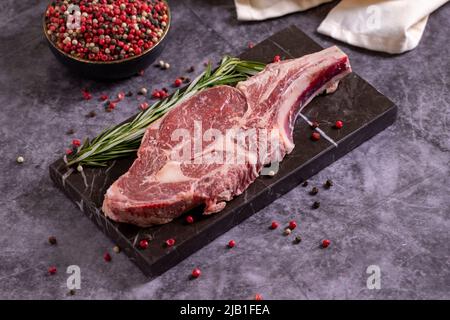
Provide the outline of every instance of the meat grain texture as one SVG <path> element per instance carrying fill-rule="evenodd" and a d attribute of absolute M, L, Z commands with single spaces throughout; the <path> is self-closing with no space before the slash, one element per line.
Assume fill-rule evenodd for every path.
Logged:
<path fill-rule="evenodd" d="M 228 86 L 218 86 L 203 91 L 177 105 L 164 116 L 149 126 L 144 136 L 135 161 L 128 171 L 112 184 L 107 191 L 103 204 L 103 213 L 113 220 L 145 227 L 169 222 L 192 208 L 204 205 L 204 215 L 222 211 L 228 201 L 240 194 L 258 177 L 263 166 L 282 159 L 293 150 L 293 129 L 297 115 L 314 97 L 325 90 L 329 92 L 336 90 L 339 80 L 351 72 L 348 57 L 335 46 L 318 52 L 298 58 L 270 64 L 260 73 L 238 84 L 236 88 Z"/>

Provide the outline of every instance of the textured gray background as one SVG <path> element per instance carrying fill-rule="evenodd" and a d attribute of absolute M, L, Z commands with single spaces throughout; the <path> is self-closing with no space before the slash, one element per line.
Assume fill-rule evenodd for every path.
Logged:
<path fill-rule="evenodd" d="M 310 180 L 310 186 L 320 185 L 329 177 L 337 184 L 331 191 L 320 191 L 318 198 L 323 203 L 319 210 L 310 210 L 311 199 L 305 188 L 298 187 L 153 281 L 148 281 L 124 254 L 114 255 L 111 263 L 103 262 L 102 255 L 114 245 L 50 182 L 47 169 L 74 137 L 94 136 L 104 127 L 127 118 L 137 112 L 137 97 L 129 98 L 112 113 L 105 113 L 96 99 L 86 102 L 81 99 L 81 88 L 89 87 L 96 98 L 103 92 L 111 94 L 130 89 L 135 91 L 142 86 L 153 88 L 165 86 L 192 64 L 200 69 L 206 59 L 218 60 L 224 53 L 237 54 L 246 49 L 248 41 L 258 42 L 290 24 L 295 24 L 323 46 L 333 45 L 335 41 L 315 33 L 316 28 L 336 2 L 304 12 L 264 22 L 242 23 L 236 21 L 233 1 L 172 1 L 173 24 L 168 45 L 161 58 L 171 63 L 172 68 L 166 72 L 151 67 L 144 76 L 108 85 L 75 78 L 58 64 L 47 48 L 41 32 L 41 17 L 46 1 L 2 0 L 0 6 L 0 126 L 1 199 L 0 207 L 0 298 L 81 299 L 116 298 L 168 299 L 249 299 L 259 292 L 266 299 L 425 298 L 450 299 L 449 251 L 450 178 L 450 92 L 449 3 L 432 14 L 420 45 L 412 52 L 395 56 L 370 52 L 338 43 L 349 54 L 353 69 L 400 106 L 398 120 L 394 125 L 335 163 Z M 267 227 L 273 219 L 283 222 L 295 219 L 301 224 L 297 230 L 305 240 L 299 245 L 291 244 L 291 238 L 280 236 L 281 230 L 269 231 Z M 67 295 L 65 268 L 72 264 L 80 265 L 82 274 L 82 288 L 73 298 Z M 366 285 L 366 267 L 372 264 L 380 265 L 382 275 L 382 290 L 367 290 Z M 188 275 L 195 265 L 204 271 L 200 280 L 188 281 Z M 316 246 L 324 236 L 332 240 L 332 246 L 325 251 Z M 58 267 L 58 275 L 48 277 L 45 272 L 50 264 Z M 53 248 L 47 244 L 48 235 L 55 235 L 60 243 Z M 232 238 L 238 245 L 231 251 L 223 247 Z M 27 159 L 22 166 L 14 161 L 19 154 Z M 98 117 L 88 119 L 84 116 L 94 109 Z M 77 131 L 69 137 L 65 133 L 71 127 Z"/>

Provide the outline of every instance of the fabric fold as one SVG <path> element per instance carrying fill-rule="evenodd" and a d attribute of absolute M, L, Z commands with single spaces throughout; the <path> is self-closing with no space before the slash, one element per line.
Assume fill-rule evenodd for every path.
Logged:
<path fill-rule="evenodd" d="M 273 0 L 234 0 L 236 7 L 238 20 L 246 21 L 257 20 L 263 20 L 271 18 L 278 17 L 294 12 L 306 10 L 324 3 L 334 1 L 332 0 L 279 0 L 281 1 Z"/>

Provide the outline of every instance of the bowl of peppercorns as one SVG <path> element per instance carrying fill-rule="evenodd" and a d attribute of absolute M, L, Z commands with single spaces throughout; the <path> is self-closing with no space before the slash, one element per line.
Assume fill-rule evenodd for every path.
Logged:
<path fill-rule="evenodd" d="M 47 8 L 44 15 L 43 29 L 50 49 L 59 61 L 73 71 L 85 77 L 102 80 L 113 80 L 126 78 L 138 74 L 151 65 L 163 50 L 165 38 L 170 28 L 171 17 L 168 2 L 161 0 L 53 0 Z"/>

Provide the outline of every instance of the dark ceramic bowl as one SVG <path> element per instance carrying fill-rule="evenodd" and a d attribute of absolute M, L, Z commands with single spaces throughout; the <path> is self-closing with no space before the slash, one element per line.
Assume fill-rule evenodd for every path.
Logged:
<path fill-rule="evenodd" d="M 171 14 L 169 5 L 165 2 L 168 8 L 168 23 L 162 36 L 156 44 L 151 48 L 146 50 L 137 56 L 115 61 L 102 62 L 86 60 L 71 56 L 58 48 L 51 40 L 48 35 L 45 20 L 45 15 L 44 13 L 43 26 L 43 30 L 50 49 L 57 59 L 60 62 L 72 71 L 90 79 L 103 80 L 115 80 L 127 78 L 137 74 L 152 64 L 161 53 L 165 45 L 166 36 L 169 31 L 171 23 Z"/>

